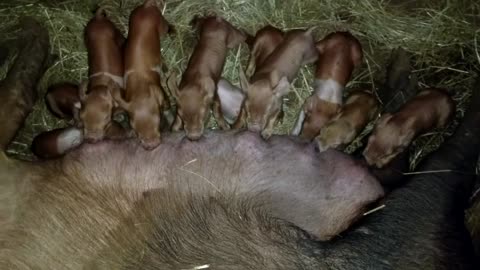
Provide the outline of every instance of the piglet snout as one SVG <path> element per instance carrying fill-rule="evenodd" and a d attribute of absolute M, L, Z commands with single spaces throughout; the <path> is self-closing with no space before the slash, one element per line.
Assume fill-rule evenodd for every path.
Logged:
<path fill-rule="evenodd" d="M 260 124 L 254 123 L 256 124 L 248 124 L 247 126 L 249 131 L 256 132 L 260 132 L 262 129 Z"/>
<path fill-rule="evenodd" d="M 155 138 L 157 139 L 142 139 L 140 140 L 141 144 L 144 149 L 149 151 L 154 149 L 159 146 L 161 142 L 160 138 Z"/>
<path fill-rule="evenodd" d="M 187 138 L 191 140 L 196 141 L 200 140 L 201 136 L 202 138 L 203 133 L 201 132 L 187 132 L 186 134 Z"/>
<path fill-rule="evenodd" d="M 88 133 L 84 131 L 85 137 L 86 138 L 84 138 L 87 143 L 96 143 L 103 139 L 103 134 L 101 133 L 94 133 L 90 132 Z"/>

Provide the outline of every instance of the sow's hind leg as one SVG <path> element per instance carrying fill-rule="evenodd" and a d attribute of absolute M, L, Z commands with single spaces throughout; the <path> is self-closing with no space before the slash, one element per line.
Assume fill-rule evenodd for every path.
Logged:
<path fill-rule="evenodd" d="M 25 181 L 29 181 L 28 173 L 31 171 L 29 164 L 8 158 L 5 152 L 8 146 L 13 139 L 31 110 L 36 98 L 36 86 L 46 67 L 45 62 L 47 58 L 49 50 L 49 39 L 47 30 L 38 23 L 32 19 L 23 19 L 20 26 L 24 31 L 20 33 L 18 42 L 21 46 L 15 61 L 4 80 L 0 82 L 0 121 L 1 125 L 0 132 L 0 233 L 7 228 L 13 217 L 17 202 L 25 190 Z"/>
<path fill-rule="evenodd" d="M 350 231 L 340 239 L 329 244 L 331 252 L 328 257 L 334 262 L 341 262 L 338 269 L 421 269 L 480 269 L 475 265 L 472 243 L 464 224 L 464 210 L 473 187 L 475 168 L 480 149 L 480 91 L 477 88 L 463 120 L 452 137 L 447 140 L 437 151 L 429 156 L 418 166 L 417 171 L 430 173 L 419 174 L 409 179 L 406 185 L 393 191 L 385 201 L 385 208 L 369 215 L 360 226 Z"/>

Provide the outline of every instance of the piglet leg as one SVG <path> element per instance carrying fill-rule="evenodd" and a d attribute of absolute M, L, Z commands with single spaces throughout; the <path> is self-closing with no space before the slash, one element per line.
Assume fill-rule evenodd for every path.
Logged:
<path fill-rule="evenodd" d="M 221 103 L 218 94 L 215 94 L 214 100 L 213 103 L 213 114 L 216 120 L 218 125 L 222 130 L 226 130 L 230 129 L 229 125 L 228 124 L 224 118 L 223 115 L 221 107 Z"/>

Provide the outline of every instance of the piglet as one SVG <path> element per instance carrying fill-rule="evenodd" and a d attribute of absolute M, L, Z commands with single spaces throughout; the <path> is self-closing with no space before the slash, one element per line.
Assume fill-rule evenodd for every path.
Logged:
<path fill-rule="evenodd" d="M 199 140 L 204 132 L 204 127 L 210 114 L 210 109 L 213 105 L 213 114 L 219 127 L 224 130 L 230 129 L 222 114 L 221 103 L 218 96 L 217 89 L 217 84 L 222 73 L 226 58 L 228 49 L 232 49 L 245 41 L 246 35 L 241 31 L 234 27 L 223 18 L 216 16 L 209 16 L 205 17 L 196 17 L 191 21 L 194 28 L 198 29 L 199 35 L 199 39 L 197 44 L 190 59 L 186 70 L 179 85 L 174 81 L 175 76 L 169 76 L 168 85 L 177 102 L 177 114 L 172 130 L 177 131 L 183 127 L 186 135 L 190 140 Z"/>
<path fill-rule="evenodd" d="M 91 142 L 96 142 L 100 140 L 104 137 L 105 131 L 112 121 L 112 113 L 116 105 L 111 93 L 115 93 L 119 94 L 123 85 L 123 63 L 122 48 L 124 41 L 123 35 L 107 17 L 102 8 L 100 8 L 86 26 L 84 36 L 88 53 L 89 79 L 87 85 L 83 85 L 79 90 L 80 98 L 82 102 L 79 115 L 80 121 L 80 125 L 83 129 L 85 140 Z"/>
<path fill-rule="evenodd" d="M 399 111 L 393 114 L 387 113 L 382 116 L 377 123 L 372 134 L 368 139 L 368 143 L 363 153 L 363 155 L 369 165 L 381 168 L 387 164 L 394 158 L 408 147 L 411 142 L 421 134 L 435 128 L 443 128 L 453 118 L 455 111 L 455 104 L 446 90 L 433 88 L 420 91 L 418 95 L 402 106 Z"/>
<path fill-rule="evenodd" d="M 270 25 L 267 25 L 256 32 L 255 36 L 253 37 L 249 35 L 247 37 L 246 42 L 250 50 L 250 54 L 248 64 L 245 73 L 250 76 L 254 73 L 255 67 L 261 66 L 272 52 L 283 42 L 285 33 L 281 30 Z"/>
<path fill-rule="evenodd" d="M 114 98 L 121 108 L 128 112 L 130 125 L 136 134 L 142 146 L 147 150 L 151 150 L 157 147 L 161 141 L 160 129 L 161 123 L 161 115 L 167 105 L 164 91 L 161 85 L 161 77 L 160 77 L 162 62 L 161 53 L 161 44 L 160 39 L 173 30 L 162 15 L 160 9 L 156 4 L 154 0 L 147 0 L 143 4 L 132 11 L 129 22 L 129 34 L 125 49 L 125 63 L 124 74 L 125 94 L 123 98 L 119 92 L 114 92 Z"/>
<path fill-rule="evenodd" d="M 79 146 L 84 142 L 84 136 L 82 130 L 76 127 L 66 127 L 44 132 L 35 137 L 32 143 L 31 148 L 32 152 L 38 157 L 42 159 L 50 159 L 60 157 Z M 119 124 L 113 121 L 106 129 L 104 139 L 113 140 L 124 140 L 133 137 L 133 132 L 129 129 L 125 129 Z"/>
<path fill-rule="evenodd" d="M 356 90 L 351 93 L 347 99 L 340 112 L 329 122 L 321 130 L 320 135 L 315 138 L 318 148 L 322 152 L 330 148 L 337 148 L 345 146 L 354 140 L 356 136 L 360 133 L 369 122 L 373 120 L 379 108 L 379 104 L 374 96 L 371 92 L 363 90 Z"/>
<path fill-rule="evenodd" d="M 319 58 L 316 64 L 315 79 L 313 85 L 313 94 L 305 100 L 291 135 L 299 135 L 307 140 L 311 140 L 319 134 L 322 127 L 338 113 L 341 107 L 343 91 L 351 76 L 354 69 L 360 65 L 363 57 L 362 47 L 359 41 L 351 34 L 347 32 L 335 32 L 328 35 L 323 39 L 315 44 L 319 54 Z"/>
<path fill-rule="evenodd" d="M 76 108 L 80 108 L 80 99 L 78 91 L 78 85 L 68 82 L 64 82 L 53 85 L 48 88 L 45 97 L 45 101 L 47 106 L 53 115 L 59 118 L 70 120 L 70 119 L 74 118 Z"/>
<path fill-rule="evenodd" d="M 242 103 L 245 98 L 245 94 L 243 92 L 240 88 L 233 85 L 227 80 L 222 77 L 218 82 L 217 87 L 217 91 L 221 104 L 222 114 L 225 119 L 229 124 L 233 124 L 238 116 L 240 112 Z"/>
<path fill-rule="evenodd" d="M 306 30 L 300 30 L 300 29 L 289 31 L 284 40 L 266 59 L 261 65 L 257 67 L 254 75 L 248 81 L 242 69 L 240 69 L 240 78 L 241 86 L 247 97 L 239 117 L 234 125 L 235 127 L 242 126 L 246 120 L 248 130 L 255 132 L 261 132 L 261 136 L 266 140 L 272 135 L 274 126 L 277 121 L 282 110 L 283 98 L 289 92 L 290 84 L 295 78 L 298 72 L 302 66 L 316 61 L 318 57 L 318 53 L 315 47 L 314 39 L 312 32 L 314 28 Z"/>
<path fill-rule="evenodd" d="M 61 128 L 41 133 L 34 138 L 31 145 L 31 149 L 34 154 L 38 157 L 43 159 L 47 159 L 59 157 L 63 155 L 67 152 L 81 145 L 84 139 L 82 130 L 75 127 L 68 127 L 66 128 Z"/>

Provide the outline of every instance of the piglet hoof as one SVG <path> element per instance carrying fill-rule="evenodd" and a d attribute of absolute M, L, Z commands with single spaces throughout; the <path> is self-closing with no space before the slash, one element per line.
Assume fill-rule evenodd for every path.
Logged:
<path fill-rule="evenodd" d="M 324 152 L 329 149 L 329 146 L 324 144 L 321 140 L 317 139 L 315 139 L 315 147 L 317 151 L 321 153 L 322 152 Z"/>
<path fill-rule="evenodd" d="M 266 130 L 265 130 L 261 132 L 261 136 L 264 140 L 268 140 L 272 135 L 272 131 Z"/>
<path fill-rule="evenodd" d="M 217 123 L 219 128 L 224 131 L 229 130 L 230 130 L 230 126 L 224 121 L 220 121 Z"/>

